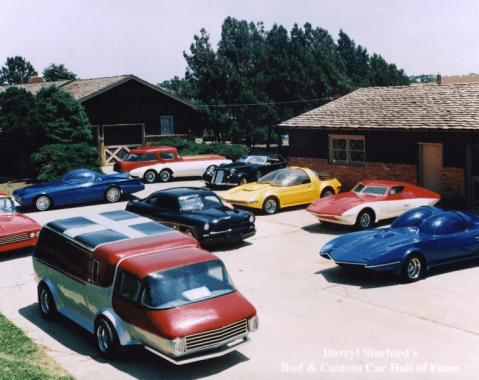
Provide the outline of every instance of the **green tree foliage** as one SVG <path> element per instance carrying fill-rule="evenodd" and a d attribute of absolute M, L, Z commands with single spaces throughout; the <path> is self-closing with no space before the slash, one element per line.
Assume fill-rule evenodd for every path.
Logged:
<path fill-rule="evenodd" d="M 42 71 L 43 79 L 47 82 L 52 82 L 64 80 L 69 80 L 76 79 L 77 75 L 72 72 L 68 71 L 64 64 L 57 65 L 52 63 L 46 68 Z"/>
<path fill-rule="evenodd" d="M 216 144 L 208 144 L 204 143 L 198 144 L 194 142 L 187 142 L 180 138 L 176 137 L 170 137 L 162 140 L 158 145 L 165 146 L 169 146 L 177 148 L 179 156 L 201 154 L 215 154 L 222 155 L 234 161 L 246 154 L 250 153 L 250 148 L 240 144 L 224 144 L 220 143 Z"/>
<path fill-rule="evenodd" d="M 21 147 L 28 150 L 32 130 L 40 124 L 39 117 L 37 110 L 35 96 L 23 89 L 13 87 L 9 87 L 5 92 L 0 93 L 0 127 L 5 141 L 3 147 L 6 148 L 10 147 L 15 148 Z"/>
<path fill-rule="evenodd" d="M 28 77 L 38 75 L 37 71 L 34 69 L 30 62 L 26 61 L 25 58 L 18 56 L 7 58 L 5 65 L 2 67 L 0 77 L 1 83 L 7 82 L 9 84 L 20 84 L 25 83 Z"/>
<path fill-rule="evenodd" d="M 72 95 L 55 86 L 43 87 L 37 94 L 36 99 L 40 122 L 39 127 L 32 131 L 35 137 L 35 142 L 40 146 L 52 144 L 67 144 L 84 142 L 92 139 L 89 120 L 80 102 L 74 99 Z"/>
<path fill-rule="evenodd" d="M 76 144 L 54 144 L 41 147 L 39 151 L 32 155 L 32 161 L 42 167 L 36 179 L 43 181 L 49 181 L 61 179 L 65 174 L 74 169 L 83 168 L 92 170 L 101 173 L 101 167 L 99 153 L 97 150 L 85 143 L 80 143 Z"/>
<path fill-rule="evenodd" d="M 321 28 L 315 28 L 308 22 L 302 28 L 295 24 L 290 33 L 283 27 L 275 24 L 269 32 L 261 22 L 256 24 L 227 17 L 222 26 L 221 38 L 216 51 L 211 47 L 209 34 L 203 29 L 195 36 L 188 55 L 184 51 L 187 67 L 184 79 L 176 78 L 160 85 L 187 100 L 193 99 L 202 112 L 204 127 L 213 131 L 217 141 L 245 139 L 249 146 L 261 141 L 268 144 L 275 139 L 273 127 L 282 121 L 322 105 L 333 99 L 344 95 L 360 87 L 373 86 L 408 85 L 410 79 L 393 64 L 389 64 L 379 55 L 370 56 L 365 48 L 356 44 L 341 30 L 337 44 L 327 31 Z"/>

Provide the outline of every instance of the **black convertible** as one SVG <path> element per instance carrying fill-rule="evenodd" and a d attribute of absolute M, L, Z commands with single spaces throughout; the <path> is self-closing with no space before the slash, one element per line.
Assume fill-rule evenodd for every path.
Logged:
<path fill-rule="evenodd" d="M 208 186 L 221 185 L 226 185 L 233 186 L 245 184 L 249 182 L 255 182 L 261 177 L 269 173 L 270 172 L 287 166 L 287 161 L 280 154 L 264 154 L 260 155 L 244 155 L 235 162 L 230 164 L 224 164 L 217 167 L 209 167 L 203 175 L 203 179 Z"/>
<path fill-rule="evenodd" d="M 253 236 L 256 232 L 254 223 L 255 219 L 254 215 L 246 211 L 235 209 L 231 206 L 225 205 L 213 191 L 195 188 L 173 188 L 155 192 L 145 199 L 128 202 L 126 209 L 140 215 L 148 217 L 164 225 L 171 227 L 197 239 L 201 243 L 232 242 L 238 242 L 246 238 Z"/>

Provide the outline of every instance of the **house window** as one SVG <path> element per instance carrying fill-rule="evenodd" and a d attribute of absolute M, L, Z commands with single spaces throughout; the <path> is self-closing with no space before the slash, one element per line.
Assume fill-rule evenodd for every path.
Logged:
<path fill-rule="evenodd" d="M 161 135 L 170 135 L 174 134 L 173 121 L 173 116 L 161 116 Z"/>
<path fill-rule="evenodd" d="M 330 163 L 336 164 L 353 165 L 363 165 L 365 160 L 365 141 L 364 136 L 329 135 Z"/>

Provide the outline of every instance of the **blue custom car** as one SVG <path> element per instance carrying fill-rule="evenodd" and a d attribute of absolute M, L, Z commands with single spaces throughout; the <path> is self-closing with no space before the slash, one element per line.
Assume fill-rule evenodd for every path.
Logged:
<path fill-rule="evenodd" d="M 238 159 L 236 162 L 228 164 L 223 164 L 218 167 L 216 166 L 210 166 L 205 172 L 202 177 L 206 184 L 210 186 L 220 185 L 233 186 L 241 185 L 250 182 L 255 182 L 261 177 L 275 170 L 287 167 L 287 161 L 280 154 L 263 154 L 261 155 L 245 155 Z"/>
<path fill-rule="evenodd" d="M 33 185 L 18 189 L 13 192 L 13 196 L 18 203 L 23 206 L 34 206 L 40 211 L 44 211 L 54 206 L 59 206 L 96 201 L 106 200 L 113 203 L 119 200 L 121 196 L 144 190 L 145 186 L 140 179 L 131 179 L 128 173 L 124 173 L 105 175 L 86 169 L 77 169 L 69 172 L 60 180 Z"/>
<path fill-rule="evenodd" d="M 213 191 L 194 188 L 172 188 L 155 192 L 145 199 L 132 201 L 127 204 L 127 210 L 152 219 L 160 223 L 173 228 L 195 238 L 201 243 L 238 242 L 252 236 L 256 233 L 254 222 L 256 217 L 249 212 L 235 209 L 231 206 L 225 205 Z"/>
<path fill-rule="evenodd" d="M 320 255 L 325 258 L 334 260 L 340 266 L 358 267 L 377 272 L 390 272 L 400 276 L 404 282 L 413 282 L 419 280 L 427 270 L 433 267 L 450 263 L 470 259 L 478 256 L 479 246 L 479 218 L 457 211 L 446 211 L 430 205 L 410 210 L 394 221 L 390 228 L 380 229 L 350 233 L 334 239 L 322 247 Z"/>

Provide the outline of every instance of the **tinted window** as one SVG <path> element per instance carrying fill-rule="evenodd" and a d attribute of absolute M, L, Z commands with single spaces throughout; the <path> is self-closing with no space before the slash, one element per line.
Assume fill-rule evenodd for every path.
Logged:
<path fill-rule="evenodd" d="M 404 189 L 404 186 L 394 186 L 396 187 L 392 187 L 390 191 L 389 195 L 398 195 L 402 193 Z"/>
<path fill-rule="evenodd" d="M 400 216 L 392 223 L 391 227 L 397 227 L 395 228 L 406 227 L 418 227 L 426 218 L 430 217 L 433 213 L 432 209 L 425 207 L 420 207 L 422 208 L 417 208 L 406 212 Z"/>
<path fill-rule="evenodd" d="M 122 160 L 122 161 L 129 162 L 137 162 L 152 161 L 156 161 L 157 159 L 156 155 L 154 154 L 140 154 L 130 153 L 125 156 Z"/>
<path fill-rule="evenodd" d="M 174 160 L 175 158 L 174 154 L 172 153 L 161 153 L 160 155 L 161 159 L 166 160 Z"/>
<path fill-rule="evenodd" d="M 140 280 L 135 277 L 129 273 L 123 272 L 121 276 L 121 280 L 120 284 L 119 295 L 132 301 L 136 301 L 140 292 L 141 284 Z"/>
<path fill-rule="evenodd" d="M 419 227 L 419 231 L 421 234 L 434 235 L 443 235 L 452 234 L 456 233 L 461 232 L 467 229 L 467 225 L 464 219 L 457 214 L 453 212 L 444 212 L 429 218 L 424 221 Z"/>

